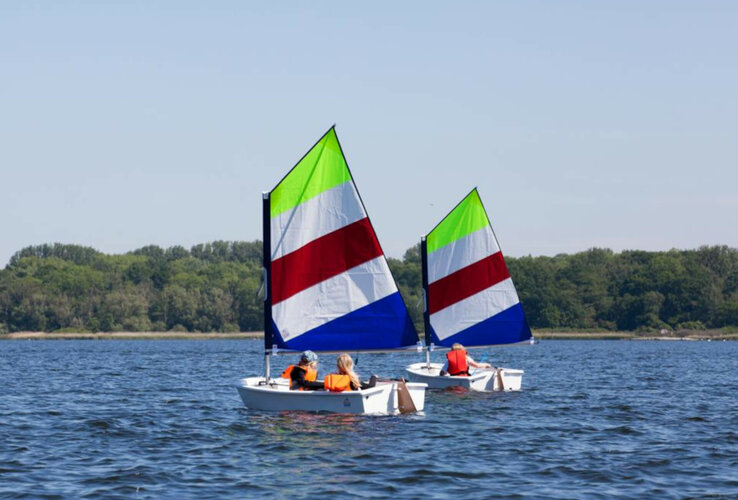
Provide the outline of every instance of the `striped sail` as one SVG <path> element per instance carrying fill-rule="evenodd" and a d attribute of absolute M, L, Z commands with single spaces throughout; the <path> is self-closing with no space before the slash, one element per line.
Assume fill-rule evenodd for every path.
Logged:
<path fill-rule="evenodd" d="M 265 220 L 265 242 L 269 240 L 270 254 L 268 273 L 270 303 L 266 309 L 267 321 L 271 315 L 271 342 L 279 348 L 301 350 L 363 350 L 399 348 L 416 344 L 418 336 L 389 268 L 350 173 L 334 130 L 332 127 L 269 194 L 268 225 Z"/>
<path fill-rule="evenodd" d="M 489 220 L 476 189 L 474 189 L 428 234 L 423 243 L 424 283 L 426 298 L 426 320 L 427 342 L 447 347 L 456 342 L 469 346 L 492 345 L 520 342 L 531 338 L 531 333 L 517 294 Z"/>

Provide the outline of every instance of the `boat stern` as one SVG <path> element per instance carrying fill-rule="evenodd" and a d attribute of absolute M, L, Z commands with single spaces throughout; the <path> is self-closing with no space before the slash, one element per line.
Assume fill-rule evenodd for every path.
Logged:
<path fill-rule="evenodd" d="M 520 391 L 522 386 L 522 378 L 525 370 L 503 368 L 499 368 L 491 371 L 493 375 L 488 381 L 484 390 L 491 391 Z"/>
<path fill-rule="evenodd" d="M 426 383 L 410 382 L 406 382 L 406 386 L 411 397 L 416 410 L 418 412 L 424 411 L 425 400 L 425 396 L 426 390 L 428 386 Z"/>

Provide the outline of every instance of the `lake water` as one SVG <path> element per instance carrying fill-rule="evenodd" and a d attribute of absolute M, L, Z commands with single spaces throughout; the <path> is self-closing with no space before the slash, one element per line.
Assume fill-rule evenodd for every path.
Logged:
<path fill-rule="evenodd" d="M 59 498 L 88 496 L 98 498 L 234 498 L 273 496 L 279 498 L 330 498 L 348 495 L 369 498 L 582 498 L 639 497 L 680 498 L 713 496 L 738 498 L 738 342 L 576 341 L 543 341 L 539 345 L 474 351 L 475 358 L 526 370 L 521 393 L 428 392 L 424 414 L 380 417 L 250 411 L 244 408 L 234 386 L 238 378 L 263 371 L 262 340 L 163 341 L 0 341 L 0 498 Z M 361 355 L 357 366 L 359 374 L 401 375 L 403 365 L 424 359 L 419 355 Z M 333 370 L 335 355 L 322 356 L 321 374 Z M 292 358 L 280 357 L 272 365 L 279 371 Z"/>

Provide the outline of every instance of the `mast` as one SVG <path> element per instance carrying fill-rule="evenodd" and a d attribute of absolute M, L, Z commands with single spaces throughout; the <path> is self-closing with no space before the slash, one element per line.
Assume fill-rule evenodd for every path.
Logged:
<path fill-rule="evenodd" d="M 431 344 L 430 319 L 428 307 L 427 291 L 428 289 L 428 273 L 427 250 L 427 244 L 426 237 L 422 235 L 420 247 L 421 259 L 423 306 L 424 333 L 426 348 L 426 364 L 429 369 L 430 367 L 430 354 Z"/>
<path fill-rule="evenodd" d="M 273 341 L 272 322 L 271 283 L 271 241 L 270 192 L 263 192 L 263 267 L 264 289 L 264 343 L 265 365 L 265 381 L 268 382 L 270 375 L 270 365 L 269 354 Z"/>

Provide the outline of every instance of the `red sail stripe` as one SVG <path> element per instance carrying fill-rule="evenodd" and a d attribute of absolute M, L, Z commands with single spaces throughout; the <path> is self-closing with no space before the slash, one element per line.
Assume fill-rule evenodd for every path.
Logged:
<path fill-rule="evenodd" d="M 303 290 L 370 260 L 383 254 L 368 217 L 325 235 L 276 260 L 271 263 L 272 289 L 272 304 L 278 303 L 298 293 Z"/>
<path fill-rule="evenodd" d="M 429 314 L 432 314 L 483 290 L 510 277 L 508 270 L 501 252 L 497 252 L 430 284 L 428 288 Z"/>

